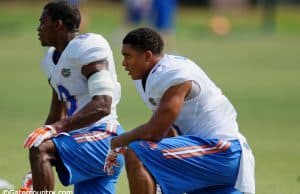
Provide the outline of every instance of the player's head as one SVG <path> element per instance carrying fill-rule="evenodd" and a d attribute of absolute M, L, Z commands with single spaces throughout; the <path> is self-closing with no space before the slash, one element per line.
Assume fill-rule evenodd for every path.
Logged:
<path fill-rule="evenodd" d="M 123 40 L 123 44 L 127 44 L 131 45 L 131 47 L 138 51 L 139 51 L 143 52 L 148 50 L 152 52 L 154 54 L 160 54 L 162 53 L 164 44 L 161 36 L 155 31 L 149 28 L 139 28 L 130 32 L 125 36 Z"/>
<path fill-rule="evenodd" d="M 38 30 L 41 42 L 43 46 L 53 46 L 54 43 L 57 38 L 58 34 L 62 32 L 71 33 L 78 32 L 81 20 L 81 16 L 78 7 L 75 6 L 65 1 L 53 1 L 55 2 L 50 2 L 45 5 L 43 9 L 43 11 L 39 20 L 40 20 L 40 24 L 37 30 Z"/>
<path fill-rule="evenodd" d="M 162 55 L 163 51 L 163 47 L 164 45 L 162 37 L 155 31 L 149 28 L 139 28 L 130 32 L 124 37 L 123 42 L 122 52 L 123 56 L 123 66 L 125 66 L 125 70 L 129 71 L 129 75 L 131 75 L 132 79 L 141 79 L 148 75 L 152 68 L 158 61 Z"/>

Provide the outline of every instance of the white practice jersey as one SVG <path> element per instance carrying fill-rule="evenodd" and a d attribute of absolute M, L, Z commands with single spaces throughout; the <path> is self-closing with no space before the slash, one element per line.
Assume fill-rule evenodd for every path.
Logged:
<path fill-rule="evenodd" d="M 72 115 L 82 109 L 87 103 L 91 101 L 91 97 L 89 93 L 87 78 L 81 73 L 81 67 L 92 62 L 99 61 L 105 59 L 108 61 L 108 71 L 110 72 L 114 85 L 114 91 L 112 99 L 111 113 L 94 124 L 110 120 L 117 120 L 116 106 L 120 100 L 121 94 L 121 88 L 116 75 L 112 51 L 106 39 L 100 35 L 91 33 L 87 33 L 78 36 L 71 40 L 61 55 L 56 65 L 52 58 L 55 48 L 51 47 L 48 50 L 42 62 L 42 67 L 49 79 L 51 85 L 57 92 L 59 99 L 67 102 L 68 116 Z"/>
<path fill-rule="evenodd" d="M 191 80 L 200 87 L 200 93 L 192 98 L 188 99 L 185 101 L 180 113 L 174 124 L 174 128 L 178 130 L 181 135 L 192 135 L 207 139 L 205 138 L 228 140 L 238 139 L 242 148 L 239 171 L 235 186 L 236 188 L 244 193 L 255 193 L 254 166 L 255 162 L 252 152 L 245 139 L 239 131 L 236 119 L 237 115 L 236 111 L 228 99 L 223 95 L 221 91 L 197 64 L 186 58 L 178 56 L 169 55 L 165 55 L 155 66 L 148 75 L 145 86 L 145 91 L 142 85 L 142 80 L 136 80 L 134 81 L 139 92 L 143 100 L 152 111 L 156 111 L 160 101 L 166 90 L 172 86 L 177 85 L 186 81 Z"/>
<path fill-rule="evenodd" d="M 155 66 L 148 75 L 144 91 L 141 80 L 134 80 L 135 84 L 143 100 L 152 111 L 156 110 L 160 100 L 167 89 L 172 86 L 177 85 L 186 81 L 191 80 L 200 86 L 200 94 L 190 99 L 185 101 L 180 113 L 173 126 L 178 130 L 180 134 L 187 135 L 196 135 L 204 138 L 233 139 L 237 139 L 239 134 L 236 119 L 237 114 L 236 111 L 228 99 L 223 95 L 221 90 L 214 84 L 200 67 L 189 59 L 179 56 L 169 55 L 165 55 Z"/>

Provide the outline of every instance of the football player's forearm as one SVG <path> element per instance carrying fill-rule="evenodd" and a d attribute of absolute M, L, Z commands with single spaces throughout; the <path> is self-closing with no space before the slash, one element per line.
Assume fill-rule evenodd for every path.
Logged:
<path fill-rule="evenodd" d="M 68 132 L 77 129 L 82 128 L 88 126 L 97 121 L 103 116 L 99 117 L 100 114 L 94 115 L 96 114 L 81 113 L 79 113 L 75 115 L 70 117 L 65 118 L 56 122 L 52 124 L 54 127 L 58 132 L 58 133 L 63 132 Z"/>
<path fill-rule="evenodd" d="M 66 103 L 64 101 L 60 101 L 58 98 L 58 96 L 54 89 L 52 87 L 52 98 L 49 112 L 47 118 L 45 122 L 45 125 L 49 125 L 58 121 L 62 119 L 66 116 Z"/>
<path fill-rule="evenodd" d="M 90 125 L 104 117 L 110 114 L 110 112 L 111 102 L 109 101 L 101 102 L 93 100 L 89 103 L 82 109 L 80 111 L 69 117 L 67 117 L 56 122 L 53 125 L 58 132 L 66 132 L 70 131 L 84 127 L 86 127 Z"/>
<path fill-rule="evenodd" d="M 127 146 L 132 142 L 138 140 L 155 141 L 159 141 L 162 137 L 162 136 L 153 132 L 153 128 L 152 128 L 146 123 L 126 133 L 124 133 L 115 137 L 111 140 L 111 148 L 114 149 L 119 147 L 123 147 Z"/>
<path fill-rule="evenodd" d="M 45 125 L 49 125 L 58 121 L 64 118 L 65 118 L 66 114 L 65 106 L 63 104 L 62 106 L 54 108 L 51 108 L 51 109 L 49 113 L 45 122 Z"/>
<path fill-rule="evenodd" d="M 130 134 L 130 141 L 139 140 L 157 141 L 161 140 L 165 135 L 163 135 L 167 133 L 165 132 L 168 131 L 168 128 L 164 129 L 160 127 L 150 124 L 152 123 L 147 123 L 145 124 L 140 126 L 136 128 L 129 132 Z"/>
<path fill-rule="evenodd" d="M 45 125 L 49 125 L 56 122 L 60 120 L 62 118 L 52 116 L 50 115 L 49 114 L 45 122 Z"/>

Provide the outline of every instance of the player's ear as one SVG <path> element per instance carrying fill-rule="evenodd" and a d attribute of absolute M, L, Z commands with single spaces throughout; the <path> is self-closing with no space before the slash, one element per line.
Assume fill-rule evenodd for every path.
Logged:
<path fill-rule="evenodd" d="M 55 28 L 56 30 L 60 30 L 63 26 L 63 24 L 62 20 L 56 20 L 55 23 Z"/>
<path fill-rule="evenodd" d="M 150 62 L 152 60 L 153 54 L 150 50 L 146 50 L 148 51 L 145 51 L 145 60 L 146 62 Z"/>

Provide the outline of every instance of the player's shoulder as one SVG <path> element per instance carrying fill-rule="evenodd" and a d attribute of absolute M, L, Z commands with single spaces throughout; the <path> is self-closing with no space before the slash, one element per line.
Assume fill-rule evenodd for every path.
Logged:
<path fill-rule="evenodd" d="M 100 42 L 100 43 L 107 42 L 107 41 L 102 35 L 94 33 L 84 33 L 86 34 L 82 34 L 75 37 L 70 43 L 73 44 L 89 44 L 93 43 L 96 44 Z"/>
<path fill-rule="evenodd" d="M 94 33 L 85 33 L 87 34 L 82 34 L 77 36 L 71 41 L 70 42 L 66 49 L 67 49 L 69 53 L 75 53 L 79 54 L 91 49 L 96 48 L 109 48 L 109 46 L 108 42 L 102 35 Z"/>
<path fill-rule="evenodd" d="M 157 97 L 162 96 L 167 89 L 174 85 L 180 84 L 181 83 L 187 80 L 189 80 L 190 70 L 187 69 L 185 63 L 185 59 L 182 57 L 171 55 L 164 55 L 164 56 L 153 68 L 148 76 L 146 84 L 147 84 L 148 91 L 150 91 L 152 95 Z"/>
<path fill-rule="evenodd" d="M 149 80 L 151 80 L 151 85 L 155 86 L 163 85 L 162 82 L 166 82 L 166 77 L 168 81 L 168 82 L 172 82 L 174 80 L 183 79 L 190 76 L 191 69 L 187 67 L 189 66 L 186 58 L 180 56 L 170 55 L 164 55 L 164 56 L 154 67 L 151 71 L 149 76 Z"/>
<path fill-rule="evenodd" d="M 188 59 L 184 57 L 172 55 L 164 55 L 164 56 L 153 69 L 151 72 L 156 77 L 169 77 L 178 72 L 184 72 L 188 71 L 188 67 L 187 62 L 188 64 Z"/>

